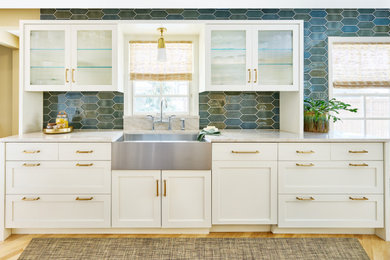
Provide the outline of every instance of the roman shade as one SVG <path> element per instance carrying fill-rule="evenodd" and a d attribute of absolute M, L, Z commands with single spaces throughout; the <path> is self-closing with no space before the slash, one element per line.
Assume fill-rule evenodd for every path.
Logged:
<path fill-rule="evenodd" d="M 145 41 L 130 41 L 130 80 L 159 81 L 192 81 L 192 67 L 193 45 L 191 41 L 166 41 L 167 62 L 159 62 L 157 59 L 157 42 Z"/>
<path fill-rule="evenodd" d="M 334 42 L 332 49 L 332 66 L 333 70 L 332 83 L 335 88 L 355 88 L 378 87 L 390 87 L 390 43 L 384 42 L 364 42 L 360 43 L 340 42 Z"/>

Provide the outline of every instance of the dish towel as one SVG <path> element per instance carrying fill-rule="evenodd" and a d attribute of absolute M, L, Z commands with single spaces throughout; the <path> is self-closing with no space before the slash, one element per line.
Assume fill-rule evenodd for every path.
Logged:
<path fill-rule="evenodd" d="M 213 126 L 209 126 L 207 127 L 202 129 L 198 135 L 198 141 L 203 141 L 206 134 L 207 135 L 219 135 L 222 133 L 218 130 L 219 129 Z"/>

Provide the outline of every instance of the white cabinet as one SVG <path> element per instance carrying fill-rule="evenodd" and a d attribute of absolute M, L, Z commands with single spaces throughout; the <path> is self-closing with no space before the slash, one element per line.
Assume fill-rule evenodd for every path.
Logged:
<path fill-rule="evenodd" d="M 151 171 L 113 171 L 112 176 L 112 227 L 161 227 L 161 173 L 159 170 Z"/>
<path fill-rule="evenodd" d="M 268 22 L 266 24 L 262 22 L 255 24 L 206 25 L 206 91 L 298 91 L 300 82 L 300 73 L 303 73 L 302 66 L 303 53 L 302 52 L 303 36 L 301 32 L 303 24 L 298 22 L 290 21 L 281 22 L 279 21 Z"/>
<path fill-rule="evenodd" d="M 232 162 L 226 161 L 215 161 L 213 164 L 212 187 L 213 195 L 213 224 L 277 224 L 277 163 L 272 161 L 265 162 L 249 161 L 236 161 Z"/>
<path fill-rule="evenodd" d="M 26 91 L 114 91 L 118 90 L 118 57 L 117 25 L 113 24 L 102 24 L 96 25 L 90 24 L 63 24 L 25 24 L 23 33 L 24 39 L 24 60 L 25 64 L 21 64 L 24 71 L 24 83 Z"/>
<path fill-rule="evenodd" d="M 162 227 L 178 228 L 181 227 L 202 228 L 211 227 L 211 180 L 210 171 L 162 171 L 163 194 L 162 201 Z"/>
<path fill-rule="evenodd" d="M 155 227 L 178 228 L 205 228 L 211 226 L 211 175 L 210 171 L 113 171 L 112 190 L 112 202 L 113 208 L 112 223 L 113 227 L 136 227 L 140 228 Z"/>

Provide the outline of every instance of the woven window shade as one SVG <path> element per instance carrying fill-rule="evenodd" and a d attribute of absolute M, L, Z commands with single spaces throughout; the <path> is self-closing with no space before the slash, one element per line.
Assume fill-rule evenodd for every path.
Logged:
<path fill-rule="evenodd" d="M 157 59 L 157 42 L 135 41 L 130 41 L 130 79 L 133 80 L 158 81 L 192 81 L 192 58 L 193 54 L 192 49 L 192 42 L 188 41 L 166 41 L 167 62 L 159 62 Z"/>
<path fill-rule="evenodd" d="M 332 50 L 333 79 L 333 86 L 337 88 L 356 88 L 379 87 L 390 87 L 390 43 L 376 43 L 372 42 L 370 43 L 334 43 Z"/>

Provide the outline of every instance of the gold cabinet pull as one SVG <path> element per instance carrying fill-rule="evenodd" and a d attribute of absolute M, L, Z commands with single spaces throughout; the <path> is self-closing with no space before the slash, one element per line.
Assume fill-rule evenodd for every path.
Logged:
<path fill-rule="evenodd" d="M 27 163 L 23 163 L 23 166 L 26 167 L 36 167 L 40 166 L 40 163 L 31 164 Z"/>
<path fill-rule="evenodd" d="M 40 150 L 34 150 L 28 151 L 30 150 L 24 150 L 23 153 L 29 154 L 33 154 L 40 153 Z"/>
<path fill-rule="evenodd" d="M 254 151 L 238 151 L 232 150 L 231 152 L 235 154 L 259 154 L 260 152 L 258 150 Z"/>
<path fill-rule="evenodd" d="M 40 199 L 40 197 L 31 198 L 23 197 L 22 200 L 25 201 L 36 201 Z"/>
<path fill-rule="evenodd" d="M 349 166 L 367 166 L 369 165 L 365 163 L 359 164 L 357 164 L 349 163 Z"/>
<path fill-rule="evenodd" d="M 81 201 L 88 201 L 93 200 L 93 197 L 86 198 L 76 197 L 76 199 L 74 200 Z"/>
<path fill-rule="evenodd" d="M 357 151 L 353 150 L 349 150 L 349 153 L 368 153 L 368 151 L 366 150 L 359 150 Z"/>
<path fill-rule="evenodd" d="M 301 197 L 296 197 L 296 200 L 305 201 L 311 201 L 316 200 L 312 197 L 307 198 Z"/>
<path fill-rule="evenodd" d="M 65 77 L 66 83 L 69 83 L 68 76 L 69 69 L 67 68 L 65 71 Z"/>
<path fill-rule="evenodd" d="M 166 197 L 167 193 L 166 184 L 166 180 L 164 180 L 164 197 Z"/>
<path fill-rule="evenodd" d="M 72 69 L 72 83 L 75 83 L 75 77 L 74 79 L 75 69 Z"/>
<path fill-rule="evenodd" d="M 296 166 L 309 167 L 316 166 L 312 163 L 306 164 L 296 163 Z"/>
<path fill-rule="evenodd" d="M 359 198 L 353 197 L 349 197 L 350 200 L 368 200 L 368 198 L 366 197 L 357 197 Z"/>
<path fill-rule="evenodd" d="M 301 154 L 311 154 L 316 152 L 312 150 L 304 151 L 297 150 L 296 153 Z"/>
<path fill-rule="evenodd" d="M 88 167 L 93 166 L 93 163 L 85 164 L 83 164 L 77 163 L 76 166 L 81 167 Z"/>
<path fill-rule="evenodd" d="M 251 81 L 251 71 L 252 70 L 248 69 L 249 76 L 248 81 L 249 84 Z"/>
<path fill-rule="evenodd" d="M 254 83 L 257 83 L 258 77 L 257 69 L 254 69 L 255 78 Z"/>
<path fill-rule="evenodd" d="M 85 151 L 81 150 L 77 150 L 76 153 L 81 154 L 86 154 L 93 153 L 93 150 Z"/>
<path fill-rule="evenodd" d="M 159 180 L 156 180 L 156 196 L 159 197 Z"/>

